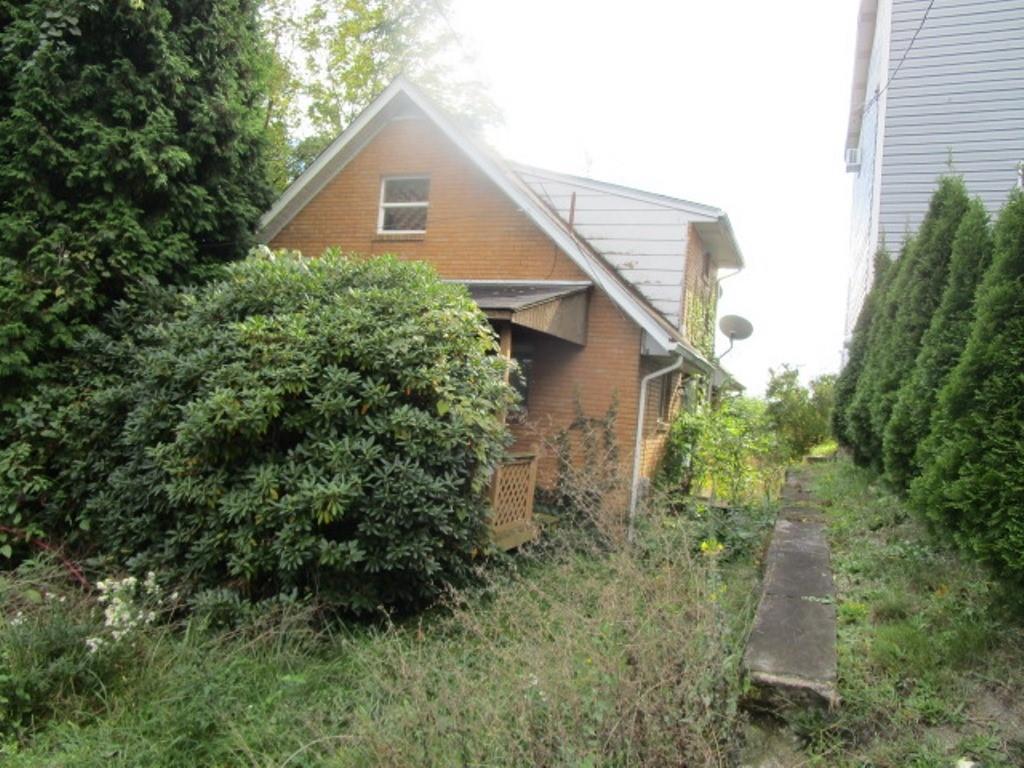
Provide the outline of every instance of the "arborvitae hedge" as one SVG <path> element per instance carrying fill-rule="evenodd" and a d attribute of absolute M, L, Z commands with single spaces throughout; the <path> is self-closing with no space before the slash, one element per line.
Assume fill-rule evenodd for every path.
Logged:
<path fill-rule="evenodd" d="M 940 391 L 930 437 L 921 447 L 922 474 L 911 486 L 911 501 L 922 513 L 951 530 L 956 541 L 1017 582 L 1024 581 L 1024 193 L 1015 191 L 997 221 L 993 264 L 985 274 L 976 299 L 975 317 L 965 351 Z"/>
<path fill-rule="evenodd" d="M 865 298 L 851 335 L 846 363 L 838 377 L 835 388 L 835 402 L 831 418 L 833 434 L 840 444 L 849 447 L 852 441 L 847 422 L 847 411 L 852 400 L 859 377 L 864 366 L 869 336 L 877 306 L 884 291 L 885 282 L 893 262 L 883 246 L 876 253 L 874 258 L 872 284 Z"/>
<path fill-rule="evenodd" d="M 863 466 L 871 466 L 880 470 L 880 452 L 876 450 L 870 410 L 871 394 L 869 384 L 875 376 L 884 339 L 892 323 L 898 304 L 895 300 L 896 286 L 902 283 L 901 277 L 909 262 L 914 243 L 909 238 L 902 247 L 899 258 L 887 268 L 882 280 L 876 288 L 872 320 L 867 330 L 863 363 L 855 384 L 853 393 L 845 412 L 846 433 L 855 462 Z"/>
<path fill-rule="evenodd" d="M 6 530 L 22 529 L 114 568 L 152 569 L 186 588 L 231 586 L 254 598 L 300 588 L 356 610 L 423 604 L 450 583 L 466 579 L 485 540 L 484 488 L 506 442 L 502 414 L 514 400 L 491 328 L 463 288 L 441 282 L 428 266 L 385 258 L 362 260 L 329 253 L 313 261 L 292 254 L 231 264 L 225 279 L 169 297 L 170 310 L 128 311 L 119 340 L 95 331 L 76 357 L 63 398 L 53 386 L 23 404 L 13 442 L 0 448 L 0 521 Z"/>
<path fill-rule="evenodd" d="M 960 224 L 953 245 L 948 279 L 941 301 L 923 338 L 913 371 L 901 388 L 884 436 L 884 462 L 887 476 L 896 487 L 905 490 L 919 470 L 915 457 L 918 446 L 928 435 L 938 390 L 959 359 L 968 338 L 978 283 L 991 262 L 992 244 L 988 215 L 981 201 L 973 200 Z"/>
<path fill-rule="evenodd" d="M 929 209 L 911 246 L 904 249 L 898 271 L 887 297 L 888 308 L 883 317 L 875 348 L 869 351 L 868 360 L 859 381 L 853 405 L 862 418 L 865 410 L 869 419 L 861 428 L 860 436 L 855 435 L 858 450 L 877 470 L 883 467 L 883 438 L 899 389 L 912 372 L 922 338 L 940 301 L 946 282 L 954 237 L 970 201 L 961 178 L 943 177 L 930 202 Z"/>
<path fill-rule="evenodd" d="M 255 0 L 0 0 L 0 393 L 0 408 L 47 373 L 46 365 L 115 302 L 144 284 L 189 282 L 211 267 L 244 256 L 254 225 L 271 200 L 262 155 L 264 133 L 260 73 L 263 62 Z"/>

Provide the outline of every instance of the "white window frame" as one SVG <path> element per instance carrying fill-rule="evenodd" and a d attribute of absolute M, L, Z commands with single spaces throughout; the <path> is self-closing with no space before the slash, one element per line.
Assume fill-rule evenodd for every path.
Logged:
<path fill-rule="evenodd" d="M 425 234 L 427 229 L 407 230 L 384 230 L 385 211 L 390 208 L 426 208 L 429 216 L 429 187 L 428 185 L 428 199 L 424 202 L 404 202 L 400 203 L 390 202 L 385 202 L 385 194 L 388 181 L 400 181 L 425 180 L 430 183 L 430 175 L 406 175 L 384 176 L 381 180 L 377 231 L 379 235 L 402 235 Z"/>

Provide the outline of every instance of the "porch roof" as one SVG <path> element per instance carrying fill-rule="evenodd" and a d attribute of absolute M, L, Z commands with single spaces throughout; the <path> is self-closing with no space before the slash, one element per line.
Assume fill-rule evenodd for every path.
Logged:
<path fill-rule="evenodd" d="M 587 291 L 593 286 L 589 281 L 508 281 L 486 280 L 459 280 L 467 289 L 473 299 L 490 320 L 503 320 L 580 345 L 586 344 Z"/>

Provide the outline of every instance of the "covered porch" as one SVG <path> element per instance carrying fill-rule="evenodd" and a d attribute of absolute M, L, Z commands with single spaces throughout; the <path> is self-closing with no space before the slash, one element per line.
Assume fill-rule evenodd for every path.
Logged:
<path fill-rule="evenodd" d="M 538 473 L 539 445 L 527 426 L 537 371 L 534 361 L 537 355 L 570 354 L 586 345 L 588 300 L 591 286 L 590 282 L 461 280 L 499 335 L 500 354 L 507 359 L 516 361 L 518 369 L 509 381 L 519 393 L 522 402 L 517 410 L 505 415 L 516 441 L 505 461 L 496 468 L 490 487 L 491 525 L 492 540 L 502 549 L 512 549 L 537 537 L 539 531 L 534 519 L 534 502 Z"/>

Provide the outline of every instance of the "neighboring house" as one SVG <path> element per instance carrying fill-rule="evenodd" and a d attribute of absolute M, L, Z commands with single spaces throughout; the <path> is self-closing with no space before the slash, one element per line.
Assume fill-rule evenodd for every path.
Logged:
<path fill-rule="evenodd" d="M 1018 166 L 1024 158 L 1024 0 L 862 0 L 860 4 L 854 73 L 846 147 L 847 170 L 855 173 L 851 230 L 851 259 L 846 322 L 846 334 L 850 334 L 871 281 L 872 256 L 883 241 L 894 253 L 922 221 L 939 176 L 950 171 L 962 175 L 970 193 L 981 198 L 991 212 L 999 211 L 1019 177 Z"/>
<path fill-rule="evenodd" d="M 741 268 L 742 259 L 726 215 L 715 208 L 573 176 L 507 163 L 469 136 L 413 84 L 397 79 L 343 132 L 283 194 L 261 221 L 261 238 L 272 247 L 296 249 L 313 256 L 330 247 L 367 254 L 390 254 L 431 263 L 443 278 L 463 283 L 498 331 L 502 353 L 519 361 L 525 378 L 517 382 L 524 397 L 524 412 L 512 419 L 516 442 L 511 463 L 498 472 L 493 493 L 498 523 L 514 528 L 531 517 L 534 479 L 544 488 L 556 482 L 556 463 L 544 440 L 572 423 L 579 405 L 587 416 L 602 417 L 613 402 L 619 404 L 615 432 L 624 487 L 636 488 L 636 478 L 649 477 L 660 455 L 666 424 L 679 406 L 685 378 L 715 373 L 713 347 L 718 268 Z"/>

